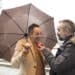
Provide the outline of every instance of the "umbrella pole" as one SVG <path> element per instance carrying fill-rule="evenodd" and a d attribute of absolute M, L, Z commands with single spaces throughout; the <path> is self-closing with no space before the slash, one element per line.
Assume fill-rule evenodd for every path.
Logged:
<path fill-rule="evenodd" d="M 34 62 L 36 62 L 36 60 L 32 51 L 31 48 L 30 49 Z M 24 33 L 26 34 L 24 35 L 27 43 L 28 41 L 28 33 Z"/>

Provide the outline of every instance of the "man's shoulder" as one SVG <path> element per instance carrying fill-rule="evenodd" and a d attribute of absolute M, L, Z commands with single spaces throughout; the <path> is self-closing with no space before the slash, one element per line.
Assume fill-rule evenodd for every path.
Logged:
<path fill-rule="evenodd" d="M 24 43 L 24 45 L 27 41 L 30 42 L 30 38 L 27 39 L 23 38 L 19 40 L 18 39 L 17 43 Z"/>
<path fill-rule="evenodd" d="M 18 40 L 17 43 L 25 43 L 26 41 L 27 40 L 23 38 L 23 39 Z"/>

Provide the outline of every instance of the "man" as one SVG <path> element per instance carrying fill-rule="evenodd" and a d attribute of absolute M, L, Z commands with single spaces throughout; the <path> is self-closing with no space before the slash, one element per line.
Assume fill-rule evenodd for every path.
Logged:
<path fill-rule="evenodd" d="M 65 19 L 67 20 L 63 20 L 59 21 L 58 32 L 57 33 L 59 37 L 60 40 L 64 41 L 64 42 L 60 48 L 59 47 L 56 55 L 55 58 L 50 51 L 46 48 L 44 47 L 46 46 L 40 45 L 40 49 L 44 55 L 47 60 L 47 61 L 49 64 L 51 68 L 50 73 L 50 75 L 75 75 L 75 34 L 74 36 L 75 29 L 75 25 L 72 21 Z"/>
<path fill-rule="evenodd" d="M 40 29 L 39 25 L 35 24 L 33 24 L 29 27 L 28 32 L 29 33 L 27 38 L 26 36 L 26 39 L 24 38 L 18 41 L 16 45 L 14 54 L 11 60 L 12 65 L 17 67 L 18 65 L 20 69 L 20 75 L 45 75 L 44 66 L 43 58 L 41 53 L 39 53 L 41 52 L 36 49 L 38 49 L 37 45 L 40 40 L 41 33 L 41 29 Z M 25 46 L 27 45 L 27 43 L 31 44 L 29 45 L 30 47 Z"/>

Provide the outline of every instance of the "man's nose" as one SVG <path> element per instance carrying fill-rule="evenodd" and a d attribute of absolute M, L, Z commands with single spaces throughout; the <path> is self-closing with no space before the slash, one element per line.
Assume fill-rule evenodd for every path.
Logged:
<path fill-rule="evenodd" d="M 38 37 L 42 37 L 42 35 L 40 34 L 38 35 L 36 36 Z"/>

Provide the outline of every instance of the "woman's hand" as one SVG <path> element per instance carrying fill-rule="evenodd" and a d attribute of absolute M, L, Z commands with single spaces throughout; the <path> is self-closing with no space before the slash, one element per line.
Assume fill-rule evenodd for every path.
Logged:
<path fill-rule="evenodd" d="M 51 49 L 50 48 L 46 48 L 44 44 L 42 42 L 38 42 L 38 50 L 43 51 L 45 49 L 49 51 L 50 53 Z"/>
<path fill-rule="evenodd" d="M 41 52 L 45 47 L 44 44 L 42 42 L 38 42 L 38 48 Z"/>

